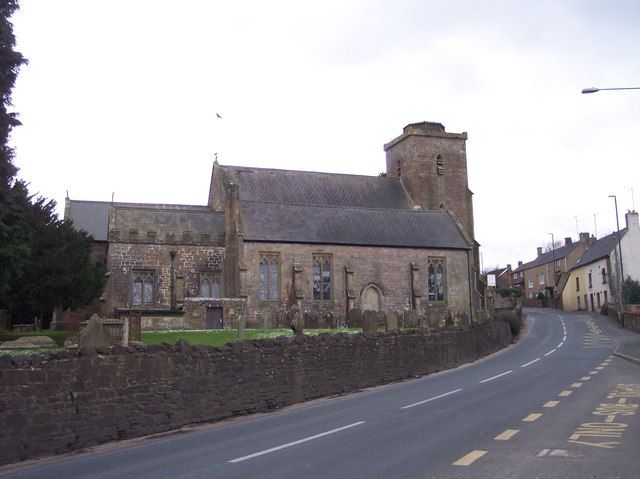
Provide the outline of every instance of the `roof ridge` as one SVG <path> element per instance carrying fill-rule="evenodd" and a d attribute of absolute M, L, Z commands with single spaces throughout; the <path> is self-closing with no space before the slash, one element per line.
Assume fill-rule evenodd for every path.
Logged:
<path fill-rule="evenodd" d="M 281 172 L 304 173 L 323 175 L 340 176 L 349 176 L 362 177 L 374 179 L 393 179 L 401 182 L 399 177 L 391 176 L 377 176 L 353 173 L 345 173 L 325 172 L 319 171 L 299 170 L 279 168 L 267 168 L 247 166 L 227 165 L 222 165 L 221 163 L 220 168 L 232 168 L 238 170 L 251 170 L 270 171 Z"/>
<path fill-rule="evenodd" d="M 289 203 L 275 202 L 251 200 L 240 200 L 241 203 L 271 204 L 275 205 L 292 206 L 300 206 L 313 207 L 348 210 L 363 210 L 380 211 L 395 212 L 418 213 L 435 213 L 448 214 L 448 211 L 444 210 L 428 210 L 422 209 L 418 210 L 408 209 L 384 208 L 363 207 L 357 206 L 331 205 L 325 205 L 302 203 Z"/>

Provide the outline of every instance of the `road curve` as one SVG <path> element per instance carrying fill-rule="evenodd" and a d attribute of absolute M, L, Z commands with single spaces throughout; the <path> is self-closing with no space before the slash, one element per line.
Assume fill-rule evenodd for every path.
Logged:
<path fill-rule="evenodd" d="M 606 319 L 587 314 L 565 313 L 544 309 L 530 309 L 528 327 L 518 343 L 491 357 L 450 371 L 268 414 L 245 418 L 188 433 L 135 442 L 135 444 L 0 469 L 0 478 L 218 478 L 304 478 L 525 477 L 636 477 L 634 460 L 640 439 L 637 405 L 640 401 L 640 368 L 611 356 L 615 344 L 608 332 Z"/>

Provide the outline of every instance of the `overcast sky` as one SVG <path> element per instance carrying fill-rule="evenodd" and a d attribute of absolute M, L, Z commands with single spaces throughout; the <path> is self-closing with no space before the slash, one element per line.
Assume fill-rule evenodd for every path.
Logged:
<path fill-rule="evenodd" d="M 21 177 L 31 182 L 31 189 L 63 205 L 66 189 L 72 199 L 109 200 L 114 191 L 116 201 L 206 204 L 214 152 L 223 164 L 377 175 L 386 168 L 383 144 L 399 135 L 406 124 L 425 120 L 443 123 L 449 132 L 468 132 L 469 185 L 474 194 L 475 224 L 485 267 L 534 259 L 537 247 L 557 239 L 587 231 L 600 237 L 615 228 L 615 212 L 610 194 L 617 194 L 621 221 L 632 206 L 632 187 L 640 208 L 640 90 L 581 95 L 581 88 L 640 86 L 640 1 L 625 1 L 454 1 L 233 1 L 196 0 L 24 1 L 13 19 L 19 49 L 29 60 L 14 88 L 14 106 L 23 124 L 12 133 Z"/>

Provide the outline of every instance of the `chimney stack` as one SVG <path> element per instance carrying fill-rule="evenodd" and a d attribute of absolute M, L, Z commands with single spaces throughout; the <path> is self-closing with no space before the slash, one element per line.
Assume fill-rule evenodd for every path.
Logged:
<path fill-rule="evenodd" d="M 512 268 L 511 264 L 507 264 L 507 270 L 510 271 L 511 271 Z"/>
<path fill-rule="evenodd" d="M 542 247 L 538 247 L 537 250 L 537 257 L 539 257 L 543 254 L 542 249 L 543 249 Z"/>
<path fill-rule="evenodd" d="M 579 238 L 580 242 L 586 243 L 588 246 L 589 242 L 589 236 L 590 236 L 588 232 L 584 232 L 579 234 Z"/>
<path fill-rule="evenodd" d="M 518 261 L 518 268 L 520 268 L 523 264 L 523 262 L 522 261 Z"/>
<path fill-rule="evenodd" d="M 636 230 L 640 228 L 639 219 L 638 213 L 634 210 L 629 210 L 625 215 L 626 225 L 629 230 L 635 229 Z"/>
<path fill-rule="evenodd" d="M 571 237 L 565 237 L 565 245 L 569 245 L 572 244 L 572 240 Z"/>

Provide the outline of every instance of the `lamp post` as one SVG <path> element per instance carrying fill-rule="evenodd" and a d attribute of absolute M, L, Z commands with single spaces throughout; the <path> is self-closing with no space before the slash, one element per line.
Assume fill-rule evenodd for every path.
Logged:
<path fill-rule="evenodd" d="M 620 264 L 619 270 L 620 274 L 619 285 L 619 293 L 620 309 L 624 309 L 624 300 L 622 292 L 622 288 L 624 279 L 623 264 L 620 233 L 618 212 L 617 203 L 617 199 L 616 195 L 609 195 L 609 197 L 614 199 L 614 203 L 616 216 L 617 234 L 618 250 L 619 254 L 618 255 Z M 622 318 L 622 311 L 619 313 Z"/>
<path fill-rule="evenodd" d="M 604 90 L 640 90 L 640 87 L 631 87 L 609 88 L 603 88 L 589 87 L 591 88 L 586 88 L 582 89 L 582 94 L 586 94 L 595 93 Z"/>

